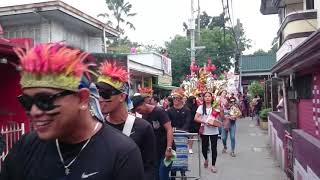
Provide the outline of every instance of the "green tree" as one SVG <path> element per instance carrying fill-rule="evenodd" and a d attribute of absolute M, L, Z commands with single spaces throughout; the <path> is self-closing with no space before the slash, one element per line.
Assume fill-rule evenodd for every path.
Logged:
<path fill-rule="evenodd" d="M 196 52 L 196 61 L 199 66 L 203 66 L 207 61 L 208 57 L 212 59 L 212 63 L 216 65 L 217 69 L 215 72 L 218 76 L 224 71 L 228 71 L 233 65 L 231 61 L 235 54 L 236 50 L 236 46 L 233 33 L 231 27 L 224 27 L 223 22 L 225 21 L 224 16 L 211 17 L 204 12 L 201 17 L 204 18 L 201 22 L 201 38 L 198 44 L 200 46 L 205 46 L 206 48 Z M 176 36 L 175 38 L 165 44 L 167 50 L 170 58 L 172 59 L 173 79 L 173 84 L 177 86 L 181 84 L 186 75 L 190 74 L 189 66 L 191 62 L 190 61 L 190 52 L 185 49 L 190 48 L 190 40 L 188 36 Z M 245 33 L 241 25 L 240 30 L 240 42 L 239 46 L 241 51 L 247 49 L 250 45 L 250 41 L 245 37 Z M 184 29 L 187 30 L 188 29 L 186 24 L 184 24 Z"/>
<path fill-rule="evenodd" d="M 189 73 L 190 57 L 188 52 L 186 48 L 188 48 L 190 44 L 190 40 L 187 37 L 183 36 L 176 35 L 170 42 L 166 42 L 165 45 L 168 52 L 169 56 L 172 60 L 172 67 L 173 81 L 173 85 L 178 86 L 180 85 L 185 77 L 185 75 Z"/>
<path fill-rule="evenodd" d="M 257 51 L 253 52 L 253 55 L 267 55 L 270 53 L 268 52 L 267 52 L 262 49 L 258 49 Z"/>
<path fill-rule="evenodd" d="M 132 4 L 123 0 L 106 0 L 106 5 L 107 3 L 108 8 L 112 13 L 114 20 L 115 18 L 116 29 L 119 30 L 123 35 L 124 33 L 124 28 L 122 27 L 122 23 L 123 24 L 130 26 L 128 27 L 135 30 L 135 26 L 129 21 L 128 20 L 129 17 L 132 17 L 136 15 L 138 13 L 132 13 L 130 12 L 132 8 Z M 102 13 L 97 16 L 109 17 L 111 16 L 107 13 Z M 109 24 L 113 24 L 112 21 L 108 21 L 107 23 Z"/>
<path fill-rule="evenodd" d="M 258 95 L 263 97 L 264 93 L 264 90 L 262 85 L 255 81 L 251 83 L 248 88 L 249 89 L 249 93 L 253 96 Z"/>

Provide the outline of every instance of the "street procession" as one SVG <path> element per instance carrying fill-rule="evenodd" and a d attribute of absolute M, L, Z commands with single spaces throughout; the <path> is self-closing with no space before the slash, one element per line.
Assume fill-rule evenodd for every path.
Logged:
<path fill-rule="evenodd" d="M 277 0 L 245 1 L 235 0 L 207 1 L 203 0 L 182 2 L 165 0 L 161 1 L 99 0 L 89 1 L 63 0 L 3 0 L 0 4 L 0 79 L 2 83 L 0 90 L 0 180 L 77 180 L 81 179 L 104 180 L 266 180 L 320 180 L 320 159 L 316 158 L 320 152 L 320 77 L 319 68 L 320 22 L 316 12 L 320 8 L 318 0 L 301 0 L 291 1 Z"/>

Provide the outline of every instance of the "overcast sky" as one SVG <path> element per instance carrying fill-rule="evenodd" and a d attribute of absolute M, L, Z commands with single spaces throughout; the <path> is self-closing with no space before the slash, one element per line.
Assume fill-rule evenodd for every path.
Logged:
<path fill-rule="evenodd" d="M 168 41 L 177 34 L 184 35 L 182 23 L 187 22 L 190 17 L 190 8 L 191 0 L 131 0 L 129 1 L 133 6 L 132 12 L 136 12 L 138 15 L 131 19 L 136 27 L 136 31 L 128 30 L 127 34 L 132 41 L 147 44 L 155 44 L 163 46 L 165 41 Z M 245 52 L 245 54 L 251 53 L 258 49 L 270 50 L 272 39 L 274 38 L 279 27 L 279 23 L 277 15 L 262 15 L 259 10 L 260 8 L 260 0 L 232 0 L 233 4 L 233 16 L 235 23 L 237 18 L 242 22 L 248 38 L 252 40 L 252 48 L 248 51 Z M 107 7 L 104 0 L 62 0 L 66 3 L 94 17 L 95 17 L 100 13 L 107 12 Z M 221 0 L 200 0 L 201 11 L 205 11 L 210 15 L 219 15 L 222 11 Z M 0 6 L 23 4 L 34 2 L 41 2 L 46 0 L 0 0 Z M 197 0 L 195 0 L 195 6 L 197 6 Z"/>

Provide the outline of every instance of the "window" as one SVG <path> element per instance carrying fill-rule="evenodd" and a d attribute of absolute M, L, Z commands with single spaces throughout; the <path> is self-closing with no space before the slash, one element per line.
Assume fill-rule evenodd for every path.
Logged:
<path fill-rule="evenodd" d="M 314 9 L 314 0 L 306 0 L 306 7 L 307 11 L 309 9 Z"/>
<path fill-rule="evenodd" d="M 39 43 L 40 43 L 40 26 L 34 25 L 36 26 L 24 26 L 14 27 L 8 28 L 4 34 L 4 37 L 7 38 L 32 38 L 36 44 Z"/>
<path fill-rule="evenodd" d="M 311 99 L 312 97 L 312 76 L 311 74 L 309 75 L 301 76 L 296 78 L 295 81 L 295 85 L 294 85 L 296 89 L 298 98 L 301 99 Z"/>

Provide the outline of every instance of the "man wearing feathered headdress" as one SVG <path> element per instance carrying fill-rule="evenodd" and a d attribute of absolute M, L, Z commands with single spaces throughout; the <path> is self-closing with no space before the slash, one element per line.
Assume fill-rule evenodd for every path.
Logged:
<path fill-rule="evenodd" d="M 150 180 L 155 178 L 155 138 L 153 130 L 151 125 L 145 120 L 128 114 L 128 108 L 130 108 L 131 102 L 128 96 L 129 94 L 129 86 L 128 81 L 129 75 L 125 68 L 118 65 L 114 62 L 105 62 L 99 67 L 100 73 L 96 84 L 99 90 L 100 98 L 100 104 L 103 115 L 106 117 L 106 122 L 113 127 L 121 131 L 126 135 L 132 139 L 139 146 L 141 153 L 144 166 L 144 174 L 145 172 L 144 180 Z"/>
<path fill-rule="evenodd" d="M 153 91 L 152 88 L 148 87 L 142 87 L 144 88 L 139 88 L 138 91 L 141 96 L 144 97 L 144 101 L 149 104 L 152 104 L 151 101 L 153 95 Z"/>
<path fill-rule="evenodd" d="M 22 49 L 15 49 L 21 64 L 21 84 L 23 92 L 18 98 L 22 106 L 26 111 L 33 127 L 33 131 L 21 138 L 7 156 L 1 169 L 0 179 L 22 179 L 26 180 L 43 179 L 82 179 L 90 177 L 92 179 L 117 180 L 132 179 L 139 180 L 143 178 L 143 167 L 140 152 L 136 144 L 129 140 L 120 133 L 109 126 L 102 123 L 96 119 L 96 115 L 89 106 L 90 98 L 90 92 L 89 88 L 94 88 L 94 86 L 90 86 L 90 82 L 85 74 L 88 72 L 88 64 L 85 64 L 88 54 L 79 50 L 60 44 L 40 44 L 26 52 Z"/>
<path fill-rule="evenodd" d="M 173 99 L 173 106 L 168 109 L 167 112 L 172 124 L 172 127 L 178 130 L 189 132 L 190 125 L 191 121 L 191 114 L 190 110 L 186 107 L 184 105 L 183 99 L 185 96 L 184 92 L 185 93 L 183 88 L 179 87 L 179 88 L 174 89 L 171 94 L 171 95 Z M 176 176 L 176 172 L 171 172 L 171 176 Z M 181 175 L 184 176 L 185 176 L 185 171 L 181 171 Z"/>

